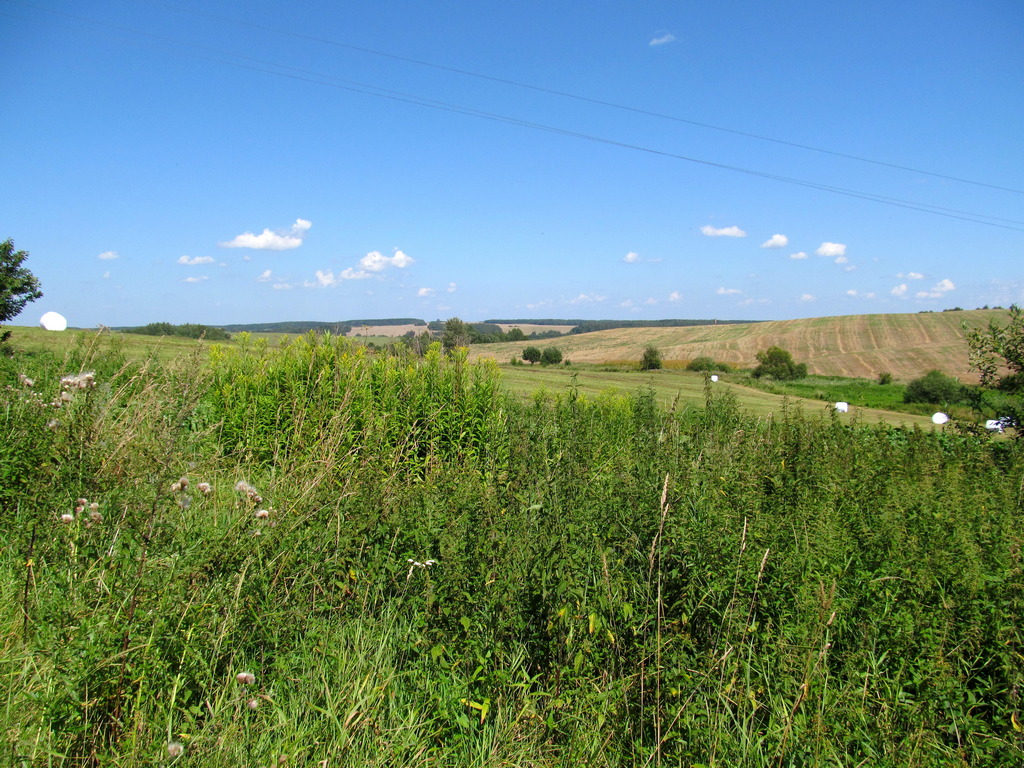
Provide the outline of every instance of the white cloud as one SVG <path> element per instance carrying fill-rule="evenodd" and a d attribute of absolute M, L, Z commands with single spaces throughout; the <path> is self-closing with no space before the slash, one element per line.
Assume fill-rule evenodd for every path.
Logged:
<path fill-rule="evenodd" d="M 257 278 L 257 281 L 262 282 L 267 282 L 272 279 L 271 270 L 267 269 L 260 274 Z"/>
<path fill-rule="evenodd" d="M 832 256 L 839 257 L 845 256 L 847 246 L 843 244 L 831 242 L 822 242 L 818 249 L 814 252 L 819 256 L 832 257 Z"/>
<path fill-rule="evenodd" d="M 719 295 L 733 295 L 743 293 L 740 289 L 731 288 L 727 288 L 723 287 L 719 287 L 716 292 Z"/>
<path fill-rule="evenodd" d="M 805 252 L 801 251 L 792 254 L 788 257 L 791 259 L 798 260 L 807 259 L 809 255 Z"/>
<path fill-rule="evenodd" d="M 367 279 L 373 276 L 369 272 L 362 270 L 355 270 L 349 267 L 341 271 L 338 277 L 342 280 L 356 280 Z"/>
<path fill-rule="evenodd" d="M 859 294 L 857 290 L 855 289 L 850 289 L 846 291 L 846 295 L 853 297 L 857 297 Z"/>
<path fill-rule="evenodd" d="M 869 292 L 865 294 L 864 293 L 863 297 L 869 299 L 874 299 L 876 295 L 874 292 Z"/>
<path fill-rule="evenodd" d="M 664 31 L 655 34 L 655 36 L 649 41 L 648 45 L 654 47 L 667 44 L 675 41 L 676 39 L 675 35 L 670 32 Z"/>
<path fill-rule="evenodd" d="M 848 258 L 844 255 L 840 255 L 835 258 L 834 263 L 839 264 L 848 264 Z"/>
<path fill-rule="evenodd" d="M 248 232 L 239 235 L 230 241 L 218 243 L 221 247 L 236 248 L 247 248 L 261 250 L 287 250 L 296 248 L 300 246 L 306 233 L 312 226 L 310 222 L 299 217 L 288 232 L 274 232 L 269 229 L 264 229 L 262 233 L 258 235 Z"/>
<path fill-rule="evenodd" d="M 640 261 L 640 257 L 638 253 L 634 252 L 628 252 L 623 259 L 623 262 L 628 263 L 636 263 Z"/>
<path fill-rule="evenodd" d="M 434 289 L 425 287 L 418 289 L 417 296 L 420 297 L 432 297 L 435 293 Z"/>
<path fill-rule="evenodd" d="M 115 251 L 110 250 L 101 253 L 96 257 L 101 260 L 113 260 L 119 258 L 119 254 Z"/>
<path fill-rule="evenodd" d="M 668 297 L 668 301 L 673 302 L 677 302 L 681 300 L 681 295 L 679 291 L 672 291 Z"/>
<path fill-rule="evenodd" d="M 905 283 L 897 286 L 891 289 L 891 295 L 898 297 L 902 297 L 906 295 L 908 287 Z"/>
<path fill-rule="evenodd" d="M 190 277 L 184 278 L 183 282 L 190 283 L 197 283 L 205 281 L 209 279 L 208 276 L 196 276 L 194 277 Z"/>
<path fill-rule="evenodd" d="M 747 233 L 738 227 L 733 226 L 722 228 L 715 228 L 709 225 L 701 226 L 701 231 L 705 236 L 714 237 L 746 237 Z"/>
<path fill-rule="evenodd" d="M 940 281 L 928 291 L 920 291 L 915 294 L 916 298 L 940 298 L 946 293 L 950 291 L 955 290 L 956 286 L 952 281 L 947 278 Z"/>
<path fill-rule="evenodd" d="M 390 266 L 403 269 L 415 261 L 399 249 L 395 249 L 394 255 L 390 257 L 384 255 L 378 251 L 371 251 L 360 260 L 360 266 L 365 270 L 373 272 L 379 272 Z"/>
<path fill-rule="evenodd" d="M 457 284 L 454 282 L 450 282 L 447 287 L 447 292 L 452 293 L 456 291 L 457 289 Z"/>
<path fill-rule="evenodd" d="M 786 246 L 789 242 L 788 237 L 782 234 L 775 234 L 761 245 L 760 248 L 781 248 Z"/>
<path fill-rule="evenodd" d="M 572 304 L 587 303 L 598 303 L 606 301 L 607 297 L 599 294 L 591 294 L 581 293 L 576 297 L 568 302 Z"/>
<path fill-rule="evenodd" d="M 738 303 L 738 306 L 746 306 L 771 303 L 769 299 L 762 298 L 762 299 L 747 298 L 742 301 Z"/>
<path fill-rule="evenodd" d="M 648 297 L 644 302 L 645 305 L 649 306 L 653 306 L 658 304 L 658 300 L 657 299 L 653 297 Z"/>
<path fill-rule="evenodd" d="M 337 284 L 338 280 L 335 276 L 332 270 L 316 270 L 315 275 L 317 280 L 317 284 L 321 286 L 332 286 Z"/>
<path fill-rule="evenodd" d="M 190 257 L 186 255 L 182 255 L 177 261 L 177 263 L 187 265 L 196 265 L 209 264 L 214 262 L 213 258 L 208 256 L 202 257 Z"/>
<path fill-rule="evenodd" d="M 272 286 L 273 289 L 278 290 L 289 290 L 293 288 L 292 284 L 284 283 L 274 283 Z"/>
<path fill-rule="evenodd" d="M 815 301 L 815 297 L 811 294 L 807 293 L 803 293 L 800 298 L 800 301 L 804 302 L 808 302 Z"/>
<path fill-rule="evenodd" d="M 897 273 L 896 278 L 917 280 L 925 278 L 922 273 L 912 272 L 906 273 Z"/>

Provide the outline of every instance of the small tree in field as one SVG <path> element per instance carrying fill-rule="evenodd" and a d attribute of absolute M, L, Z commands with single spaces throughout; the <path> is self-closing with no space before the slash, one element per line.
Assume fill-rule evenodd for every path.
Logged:
<path fill-rule="evenodd" d="M 971 367 L 979 372 L 982 396 L 978 398 L 975 407 L 1007 421 L 1016 431 L 1018 438 L 1022 433 L 1021 426 L 1024 422 L 1024 313 L 1018 305 L 1011 305 L 1009 321 L 1005 326 L 1000 326 L 993 321 L 984 329 L 968 330 L 967 339 L 970 350 L 969 358 Z"/>
<path fill-rule="evenodd" d="M 528 346 L 523 351 L 522 358 L 531 364 L 531 365 L 541 360 L 542 356 L 541 350 L 534 346 Z"/>
<path fill-rule="evenodd" d="M 652 344 L 646 346 L 640 361 L 640 370 L 657 370 L 662 368 L 662 361 L 661 354 L 658 348 Z"/>
<path fill-rule="evenodd" d="M 561 362 L 563 356 L 561 351 L 556 347 L 546 347 L 542 352 L 540 361 L 542 365 L 556 365 Z"/>
<path fill-rule="evenodd" d="M 796 364 L 789 352 L 777 346 L 773 346 L 755 355 L 759 363 L 752 373 L 753 378 L 760 378 L 764 376 L 769 376 L 777 380 L 792 380 L 806 377 L 807 373 L 806 364 Z"/>
<path fill-rule="evenodd" d="M 39 287 L 38 279 L 26 268 L 21 265 L 29 255 L 27 251 L 15 251 L 13 239 L 8 239 L 0 244 L 0 323 L 5 322 L 17 316 L 28 303 L 37 299 L 43 295 Z M 11 331 L 0 332 L 0 345 L 10 339 Z"/>

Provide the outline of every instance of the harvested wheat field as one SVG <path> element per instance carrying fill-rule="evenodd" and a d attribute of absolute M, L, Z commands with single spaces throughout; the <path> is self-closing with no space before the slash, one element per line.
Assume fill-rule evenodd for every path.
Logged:
<path fill-rule="evenodd" d="M 665 361 L 688 361 L 703 355 L 740 367 L 754 367 L 756 353 L 774 344 L 788 350 L 797 362 L 807 363 L 809 373 L 869 378 L 887 370 L 898 380 L 909 380 L 934 367 L 965 382 L 977 380 L 970 368 L 963 324 L 973 327 L 986 326 L 991 319 L 1003 324 L 1009 315 L 1005 310 L 973 310 L 947 312 L 840 316 L 731 325 L 616 329 L 533 342 L 537 347 L 556 346 L 573 362 L 604 363 L 638 361 L 646 344 L 658 346 Z M 522 353 L 523 342 L 473 346 L 470 357 L 492 357 L 502 363 Z"/>

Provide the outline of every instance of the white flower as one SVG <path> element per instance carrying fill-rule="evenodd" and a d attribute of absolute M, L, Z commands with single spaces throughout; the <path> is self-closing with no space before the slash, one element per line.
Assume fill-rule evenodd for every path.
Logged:
<path fill-rule="evenodd" d="M 168 754 L 171 758 L 175 758 L 179 756 L 183 753 L 184 749 L 183 745 L 179 742 L 175 741 L 172 741 L 167 744 L 167 748 Z"/>
<path fill-rule="evenodd" d="M 256 679 L 254 674 L 250 672 L 241 672 L 236 675 L 236 681 L 241 684 L 245 685 L 249 685 L 254 684 Z"/>

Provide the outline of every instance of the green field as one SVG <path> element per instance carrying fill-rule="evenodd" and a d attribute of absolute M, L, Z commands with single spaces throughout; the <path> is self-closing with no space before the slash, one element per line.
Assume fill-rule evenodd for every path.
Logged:
<path fill-rule="evenodd" d="M 169 357 L 159 349 L 68 335 L 68 344 L 0 359 L 0 701 L 0 759 L 11 766 L 381 766 L 1015 766 L 1024 763 L 1020 690 L 1024 683 L 1024 531 L 1020 485 L 1024 462 L 1019 443 L 833 417 L 821 408 L 784 407 L 754 415 L 742 406 L 764 396 L 726 384 L 705 389 L 699 377 L 621 374 L 570 387 L 567 370 L 505 370 L 431 352 L 424 360 L 371 354 L 350 339 L 306 337 L 273 344 L 252 338 Z M 543 379 L 549 394 L 528 394 Z"/>

